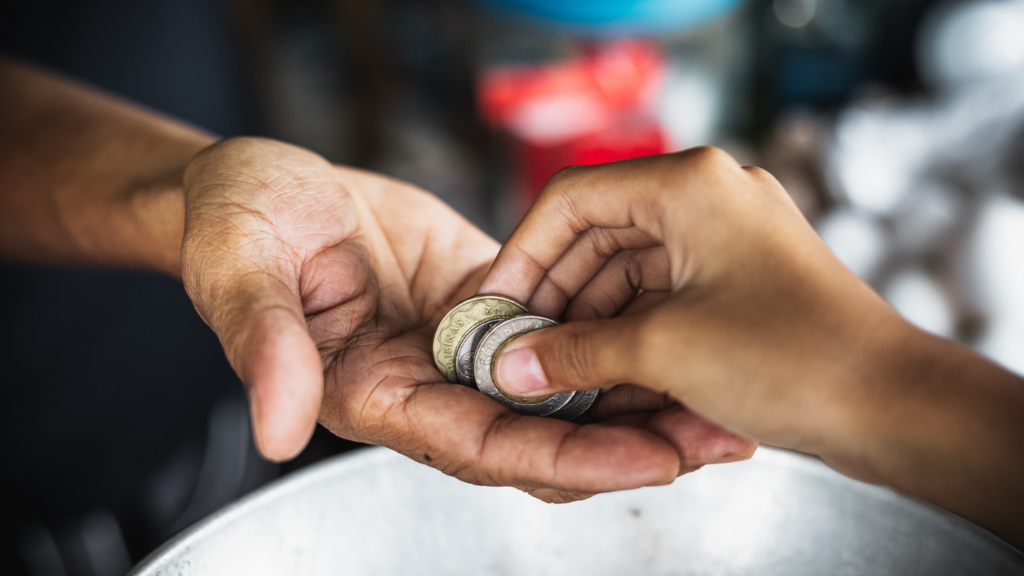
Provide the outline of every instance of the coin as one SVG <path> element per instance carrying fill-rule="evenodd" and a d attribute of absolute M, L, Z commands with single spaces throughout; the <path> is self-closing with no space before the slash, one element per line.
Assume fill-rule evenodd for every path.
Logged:
<path fill-rule="evenodd" d="M 487 332 L 496 324 L 502 321 L 502 319 L 493 319 L 485 322 L 469 331 L 458 346 L 455 361 L 458 382 L 463 385 L 472 387 L 476 387 L 474 372 L 474 361 L 475 353 L 479 343 Z"/>
<path fill-rule="evenodd" d="M 508 298 L 492 295 L 479 295 L 468 298 L 457 304 L 441 321 L 435 334 L 433 349 L 435 364 L 447 381 L 457 384 L 458 378 L 455 362 L 456 353 L 463 339 L 476 327 L 491 320 L 509 318 L 527 313 L 525 307 Z"/>
<path fill-rule="evenodd" d="M 598 396 L 599 390 L 588 390 L 586 391 L 576 391 L 574 395 L 567 404 L 549 416 L 549 417 L 568 421 L 573 420 L 586 412 L 591 407 Z"/>
<path fill-rule="evenodd" d="M 524 315 L 504 320 L 496 324 L 483 336 L 476 350 L 474 361 L 474 374 L 477 388 L 488 396 L 516 412 L 522 414 L 538 416 L 550 416 L 567 405 L 576 393 L 570 391 L 539 398 L 524 398 L 506 395 L 498 388 L 493 374 L 494 360 L 503 347 L 520 335 L 539 329 L 557 325 L 555 321 L 540 316 Z"/>

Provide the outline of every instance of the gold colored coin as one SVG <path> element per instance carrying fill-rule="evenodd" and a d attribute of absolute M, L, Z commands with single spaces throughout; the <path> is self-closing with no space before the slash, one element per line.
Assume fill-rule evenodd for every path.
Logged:
<path fill-rule="evenodd" d="M 436 331 L 433 346 L 433 352 L 436 366 L 448 381 L 454 383 L 458 382 L 455 354 L 463 338 L 476 327 L 490 320 L 504 319 L 526 314 L 526 308 L 511 299 L 494 295 L 478 295 L 462 301 L 446 314 Z"/>

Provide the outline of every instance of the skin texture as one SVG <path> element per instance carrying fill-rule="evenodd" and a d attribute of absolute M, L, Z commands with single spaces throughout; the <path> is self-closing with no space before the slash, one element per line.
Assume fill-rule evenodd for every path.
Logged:
<path fill-rule="evenodd" d="M 605 424 L 585 425 L 516 415 L 474 390 L 447 384 L 433 365 L 431 346 L 436 325 L 451 306 L 473 293 L 497 252 L 498 245 L 430 195 L 405 184 L 365 172 L 331 166 L 308 151 L 270 141 L 246 139 L 223 142 L 199 154 L 185 173 L 186 222 L 182 256 L 184 284 L 201 314 L 220 336 L 228 356 L 249 388 L 259 443 L 265 453 L 287 455 L 305 442 L 316 419 L 342 437 L 387 446 L 466 481 L 485 485 L 511 485 L 564 501 L 599 492 L 670 482 L 676 475 L 711 461 L 728 461 L 749 456 L 752 444 L 692 416 L 665 436 L 647 422 L 649 403 L 663 398 L 641 394 L 606 407 Z"/>
<path fill-rule="evenodd" d="M 748 458 L 757 445 L 686 411 L 666 396 L 626 386 L 608 393 L 584 424 L 518 416 L 474 390 L 445 383 L 432 362 L 431 340 L 438 321 L 453 304 L 475 292 L 500 246 L 430 194 L 392 179 L 330 164 L 310 151 L 271 140 L 244 138 L 218 142 L 211 136 L 29 67 L 0 61 L 0 256 L 28 262 L 121 266 L 159 270 L 181 278 L 199 313 L 217 334 L 232 365 L 248 388 L 257 443 L 264 455 L 276 461 L 291 458 L 304 447 L 317 421 L 345 438 L 386 446 L 470 483 L 515 486 L 547 501 L 570 501 L 601 492 L 670 483 L 677 475 L 707 464 Z M 633 303 L 634 312 L 651 303 L 642 297 Z"/>
<path fill-rule="evenodd" d="M 200 151 L 216 141 L 212 136 L 47 73 L 0 58 L 0 259 L 51 264 L 96 264 L 135 268 L 150 268 L 178 276 L 184 208 L 181 181 L 186 164 Z"/>
<path fill-rule="evenodd" d="M 1024 539 L 1024 380 L 964 348 L 912 327 L 832 255 L 778 183 L 761 169 L 740 166 L 720 149 L 698 148 L 675 154 L 562 171 L 550 183 L 503 248 L 480 289 L 525 301 L 538 313 L 564 314 L 579 321 L 531 333 L 512 342 L 497 360 L 497 376 L 504 390 L 527 396 L 629 383 L 666 393 L 710 421 L 757 441 L 817 455 L 841 472 L 866 481 L 890 485 L 972 519 L 1021 547 Z M 608 319 L 638 294 L 658 302 L 639 314 Z"/>

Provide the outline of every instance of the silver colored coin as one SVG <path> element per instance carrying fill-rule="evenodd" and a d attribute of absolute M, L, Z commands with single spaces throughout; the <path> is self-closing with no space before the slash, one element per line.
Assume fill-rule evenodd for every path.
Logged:
<path fill-rule="evenodd" d="M 599 390 L 588 390 L 586 391 L 576 391 L 571 399 L 567 404 L 557 411 L 552 414 L 548 417 L 569 421 L 573 420 L 585 413 L 592 406 L 599 394 Z"/>
<path fill-rule="evenodd" d="M 547 397 L 533 399 L 513 398 L 502 393 L 496 384 L 493 373 L 493 362 L 496 355 L 509 340 L 526 333 L 543 328 L 558 325 L 555 321 L 540 316 L 524 315 L 500 321 L 489 330 L 480 341 L 474 357 L 474 375 L 477 388 L 493 399 L 520 414 L 538 416 L 549 416 L 566 406 L 576 393 L 572 392 L 561 392 Z"/>
<path fill-rule="evenodd" d="M 455 357 L 455 364 L 457 377 L 460 384 L 471 387 L 475 387 L 474 362 L 475 353 L 481 340 L 491 328 L 502 321 L 501 319 L 496 319 L 485 322 L 468 332 L 459 345 Z"/>

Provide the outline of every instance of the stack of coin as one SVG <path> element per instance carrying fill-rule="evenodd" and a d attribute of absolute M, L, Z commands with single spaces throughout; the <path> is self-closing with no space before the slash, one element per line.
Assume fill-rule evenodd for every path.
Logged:
<path fill-rule="evenodd" d="M 523 334 L 542 328 L 557 325 L 554 320 L 528 314 L 524 306 L 508 298 L 492 295 L 482 295 L 469 298 L 456 305 L 442 320 L 435 335 L 433 349 L 436 366 L 449 382 L 474 387 L 517 413 L 571 420 L 586 412 L 597 398 L 597 391 L 571 391 L 540 398 L 522 398 L 503 393 L 494 375 L 494 360 L 507 344 Z"/>

